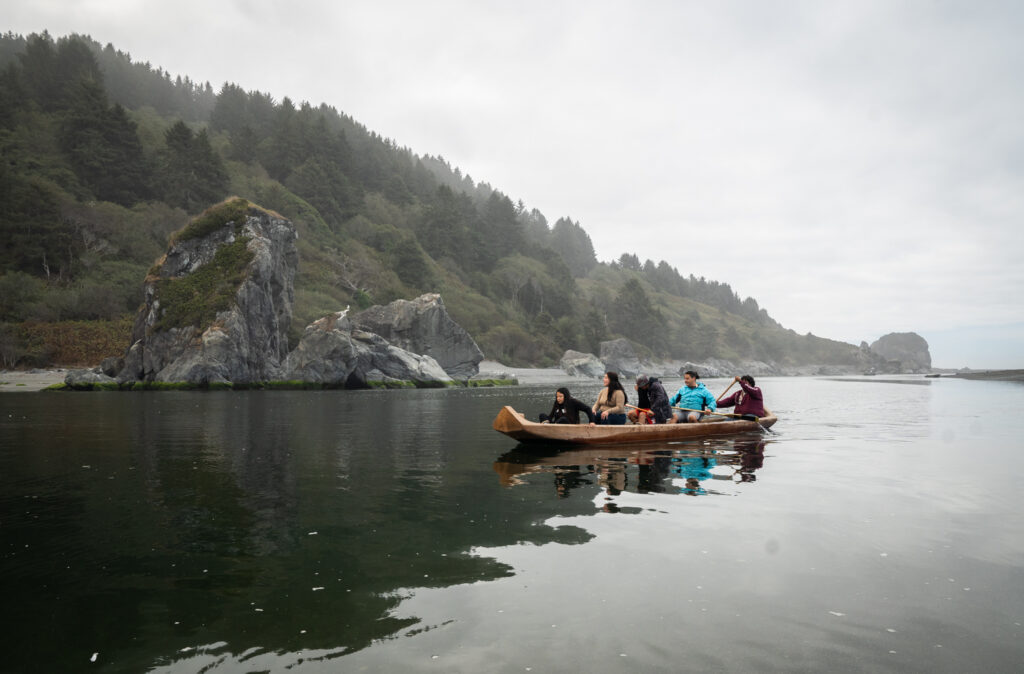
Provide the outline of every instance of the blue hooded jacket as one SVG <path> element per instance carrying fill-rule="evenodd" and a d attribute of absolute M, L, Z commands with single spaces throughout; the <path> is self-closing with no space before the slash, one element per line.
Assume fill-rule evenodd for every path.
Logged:
<path fill-rule="evenodd" d="M 677 406 L 690 409 L 716 411 L 716 402 L 715 398 L 705 386 L 703 383 L 698 381 L 696 387 L 690 388 L 684 384 L 673 397 L 669 403 L 673 406 Z"/>

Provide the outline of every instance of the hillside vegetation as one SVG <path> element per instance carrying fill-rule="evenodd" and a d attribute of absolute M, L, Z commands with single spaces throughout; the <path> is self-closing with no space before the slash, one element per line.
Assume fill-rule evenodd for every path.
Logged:
<path fill-rule="evenodd" d="M 131 318 L 140 304 L 143 279 L 173 233 L 204 225 L 192 217 L 233 194 L 289 217 L 299 229 L 299 261 L 292 343 L 307 323 L 349 305 L 356 309 L 439 291 L 452 315 L 477 341 L 487 357 L 518 366 L 552 366 L 567 348 L 597 353 L 601 340 L 628 337 L 644 356 L 696 360 L 710 357 L 771 361 L 784 367 L 808 363 L 854 364 L 856 347 L 794 332 L 779 326 L 753 298 L 740 299 L 728 284 L 690 276 L 664 261 L 641 260 L 628 252 L 615 261 L 599 262 L 585 228 L 568 216 L 550 222 L 545 215 L 450 166 L 442 157 L 422 156 L 379 135 L 325 103 L 315 106 L 225 83 L 219 90 L 132 60 L 129 55 L 82 36 L 8 35 L 0 37 L 0 190 L 0 358 L 5 367 L 93 363 L 128 346 Z M 84 341 L 69 351 L 67 334 Z"/>

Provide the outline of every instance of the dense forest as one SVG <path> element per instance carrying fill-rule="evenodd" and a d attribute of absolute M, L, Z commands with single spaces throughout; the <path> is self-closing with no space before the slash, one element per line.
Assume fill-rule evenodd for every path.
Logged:
<path fill-rule="evenodd" d="M 453 317 L 471 333 L 489 358 L 518 366 L 555 364 L 566 349 L 598 353 L 601 340 L 628 337 L 642 355 L 670 359 L 755 359 L 783 365 L 855 362 L 855 346 L 783 329 L 751 297 L 741 300 L 728 284 L 687 275 L 664 261 L 641 260 L 628 252 L 615 261 L 598 262 L 589 236 L 579 222 L 565 215 L 552 224 L 542 213 L 461 172 L 441 157 L 419 156 L 324 103 L 317 106 L 226 83 L 219 88 L 171 74 L 83 35 L 54 38 L 45 32 L 25 37 L 9 33 L 0 38 L 0 366 L 89 365 L 125 349 L 147 269 L 163 253 L 170 234 L 211 205 L 235 194 L 290 218 L 298 227 L 300 261 L 292 336 L 295 340 L 307 323 L 350 304 L 354 309 L 439 291 Z"/>

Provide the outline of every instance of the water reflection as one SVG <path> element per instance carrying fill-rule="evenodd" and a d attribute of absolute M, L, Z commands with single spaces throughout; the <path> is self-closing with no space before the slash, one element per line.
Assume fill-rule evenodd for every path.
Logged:
<path fill-rule="evenodd" d="M 674 494 L 697 496 L 730 493 L 715 485 L 720 482 L 731 484 L 756 482 L 756 471 L 763 467 L 766 447 L 773 441 L 760 435 L 747 437 L 653 444 L 641 448 L 636 446 L 559 449 L 521 445 L 499 457 L 492 465 L 502 487 L 516 487 L 550 475 L 557 498 L 566 499 L 579 490 L 592 491 L 595 486 L 605 493 L 607 498 L 603 509 L 610 512 L 621 512 L 612 499 L 623 492 Z"/>

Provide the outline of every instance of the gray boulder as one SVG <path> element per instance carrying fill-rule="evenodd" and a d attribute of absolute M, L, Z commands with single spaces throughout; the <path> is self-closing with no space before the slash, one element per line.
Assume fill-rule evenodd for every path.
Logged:
<path fill-rule="evenodd" d="M 92 389 L 95 385 L 110 384 L 115 384 L 116 380 L 112 377 L 104 373 L 100 367 L 89 369 L 79 369 L 69 371 L 65 378 L 64 383 L 71 388 L 82 389 Z"/>
<path fill-rule="evenodd" d="M 617 372 L 622 380 L 633 377 L 642 372 L 644 368 L 630 341 L 624 338 L 601 342 L 600 347 L 600 359 L 605 365 L 607 371 Z"/>
<path fill-rule="evenodd" d="M 344 310 L 323 318 L 307 326 L 298 345 L 286 358 L 283 365 L 285 379 L 349 388 L 362 388 L 374 384 L 392 385 L 401 382 L 411 382 L 418 386 L 442 386 L 450 384 L 453 380 L 432 357 L 416 354 L 392 345 L 381 336 L 355 327 L 346 315 Z"/>
<path fill-rule="evenodd" d="M 114 378 L 124 367 L 125 362 L 123 357 L 108 357 L 103 360 L 100 366 L 100 369 L 104 374 Z"/>
<path fill-rule="evenodd" d="M 186 382 L 200 384 L 219 382 L 248 383 L 279 379 L 281 363 L 288 351 L 287 334 L 292 317 L 293 281 L 297 265 L 296 231 L 291 222 L 238 199 L 211 208 L 174 237 L 168 251 L 147 275 L 144 291 L 145 303 L 138 314 L 124 365 L 116 376 L 118 382 L 135 381 Z"/>
<path fill-rule="evenodd" d="M 469 334 L 450 317 L 439 294 L 429 293 L 412 300 L 397 300 L 385 306 L 375 306 L 351 317 L 352 327 L 382 336 L 392 345 L 413 353 L 429 356 L 441 366 L 453 379 L 466 380 L 478 373 L 484 354 Z"/>
<path fill-rule="evenodd" d="M 870 345 L 871 352 L 890 362 L 897 361 L 896 371 L 900 373 L 912 373 L 921 374 L 931 372 L 932 367 L 930 354 L 928 345 L 925 339 L 913 332 L 906 333 L 890 333 L 883 336 Z"/>
<path fill-rule="evenodd" d="M 567 350 L 563 355 L 560 361 L 559 365 L 568 375 L 581 377 L 592 378 L 600 377 L 606 370 L 603 362 L 594 355 L 573 350 Z"/>
<path fill-rule="evenodd" d="M 740 363 L 735 374 L 748 374 L 752 376 L 778 375 L 783 373 L 776 365 L 762 361 L 754 360 L 745 360 Z"/>
<path fill-rule="evenodd" d="M 681 376 L 687 371 L 696 371 L 701 378 L 716 378 L 730 375 L 734 372 L 736 368 L 731 362 L 712 358 L 703 363 L 696 363 L 688 361 L 681 365 L 678 371 L 678 375 Z"/>

